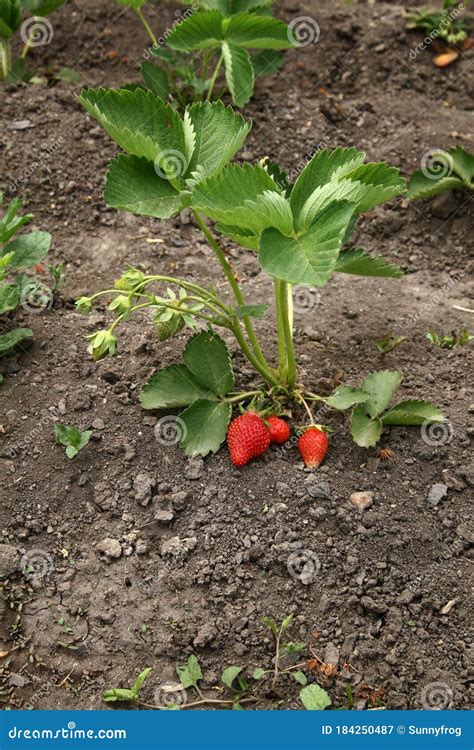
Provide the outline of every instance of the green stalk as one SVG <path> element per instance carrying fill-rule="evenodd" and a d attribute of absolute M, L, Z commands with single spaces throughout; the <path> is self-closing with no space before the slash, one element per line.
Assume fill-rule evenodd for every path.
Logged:
<path fill-rule="evenodd" d="M 159 46 L 158 41 L 154 33 L 146 19 L 141 9 L 135 9 L 136 13 L 143 25 L 146 31 L 154 46 L 157 47 Z"/>
<path fill-rule="evenodd" d="M 275 294 L 276 310 L 278 333 L 279 357 L 279 373 L 281 378 L 283 379 L 287 376 L 288 360 L 286 351 L 285 334 L 282 312 L 281 301 L 281 292 L 280 287 L 281 283 L 278 279 L 274 278 L 274 286 Z"/>
<path fill-rule="evenodd" d="M 244 354 L 248 360 L 253 366 L 257 372 L 259 372 L 267 383 L 274 386 L 278 386 L 279 384 L 277 380 L 267 365 L 262 364 L 249 347 L 243 335 L 238 323 L 231 328 Z"/>
<path fill-rule="evenodd" d="M 0 43 L 1 63 L 3 80 L 6 81 L 9 73 L 10 59 L 10 44 L 9 40 L 2 40 Z"/>
<path fill-rule="evenodd" d="M 206 98 L 207 98 L 208 102 L 211 98 L 212 93 L 219 74 L 220 70 L 223 60 L 223 55 L 221 54 L 219 59 L 214 70 L 214 72 L 210 82 L 208 93 Z"/>
<path fill-rule="evenodd" d="M 200 228 L 217 257 L 232 289 L 238 305 L 243 306 L 245 302 L 238 283 L 234 277 L 232 269 L 219 245 L 214 238 L 199 213 L 193 209 L 193 213 Z M 260 362 L 264 367 L 268 368 L 268 364 L 259 345 L 251 322 L 249 316 L 244 316 L 243 321 L 256 356 Z"/>
<path fill-rule="evenodd" d="M 289 293 L 291 289 L 290 285 L 284 281 L 280 281 L 280 299 L 281 313 L 288 361 L 287 384 L 290 389 L 295 386 L 297 376 L 297 372 L 293 336 L 290 317 L 292 314 L 288 303 Z"/>
<path fill-rule="evenodd" d="M 35 16 L 34 19 L 36 22 L 32 27 L 28 34 L 28 38 L 25 44 L 21 53 L 20 58 L 24 60 L 28 54 L 32 46 L 32 41 L 34 38 L 35 32 L 37 28 L 41 28 L 41 19 Z"/>

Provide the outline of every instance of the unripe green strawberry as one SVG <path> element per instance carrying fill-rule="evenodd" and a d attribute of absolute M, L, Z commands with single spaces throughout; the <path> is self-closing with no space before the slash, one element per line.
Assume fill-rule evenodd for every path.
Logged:
<path fill-rule="evenodd" d="M 327 435 L 324 431 L 313 425 L 300 436 L 298 442 L 298 447 L 306 467 L 313 468 L 320 466 L 326 455 L 328 448 L 328 440 Z"/>
<path fill-rule="evenodd" d="M 289 440 L 291 432 L 289 424 L 279 417 L 273 415 L 265 419 L 270 431 L 270 439 L 271 443 L 283 444 Z"/>
<path fill-rule="evenodd" d="M 165 321 L 155 320 L 155 329 L 159 340 L 164 341 L 168 340 L 180 331 L 184 327 L 185 323 L 182 317 L 178 315 L 174 315 L 170 319 Z"/>
<path fill-rule="evenodd" d="M 233 420 L 230 425 L 227 434 L 227 443 L 231 459 L 235 466 L 241 467 L 248 463 L 251 459 L 261 455 L 267 450 L 270 444 L 270 432 L 260 417 L 256 414 L 252 412 L 248 412 Z"/>

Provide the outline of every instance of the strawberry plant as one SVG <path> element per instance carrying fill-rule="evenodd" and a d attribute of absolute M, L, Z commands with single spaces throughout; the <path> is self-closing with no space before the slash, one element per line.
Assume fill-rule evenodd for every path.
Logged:
<path fill-rule="evenodd" d="M 144 0 L 115 0 L 132 8 L 141 20 L 152 42 L 150 53 L 159 63 L 148 61 L 142 65 L 141 71 L 146 86 L 154 93 L 165 99 L 170 95 L 180 103 L 196 99 L 212 100 L 217 86 L 221 97 L 226 91 L 230 92 L 234 105 L 243 107 L 252 97 L 256 77 L 274 72 L 282 64 L 282 57 L 275 51 L 294 47 L 296 40 L 285 23 L 271 16 L 269 9 L 270 0 L 201 0 L 193 5 L 193 10 L 185 11 L 183 15 L 163 37 L 157 38 L 143 14 Z"/>
<path fill-rule="evenodd" d="M 443 0 L 441 11 L 427 5 L 412 9 L 407 15 L 406 22 L 407 28 L 411 30 L 419 30 L 424 32 L 428 36 L 435 38 L 439 38 L 452 45 L 457 45 L 463 42 L 467 39 L 469 30 L 469 22 L 465 19 L 458 17 L 465 7 L 466 0 Z"/>
<path fill-rule="evenodd" d="M 22 204 L 21 199 L 13 199 L 6 208 L 0 220 L 0 323 L 3 329 L 3 321 L 1 316 L 12 313 L 21 303 L 35 298 L 37 289 L 42 290 L 35 277 L 28 276 L 24 271 L 35 266 L 45 258 L 51 245 L 51 236 L 48 232 L 35 231 L 15 237 L 21 228 L 33 219 L 33 214 L 20 215 Z M 28 328 L 15 328 L 0 334 L 0 358 L 8 354 L 21 342 L 33 336 L 32 330 Z M 3 202 L 3 195 L 0 191 L 0 207 Z M 0 383 L 4 379 L 0 372 Z"/>
<path fill-rule="evenodd" d="M 408 197 L 413 200 L 427 198 L 455 189 L 474 191 L 474 156 L 459 146 L 445 150 L 437 150 L 429 153 L 422 168 L 415 171 L 410 178 L 408 186 Z"/>
<path fill-rule="evenodd" d="M 204 287 L 188 280 L 129 268 L 110 289 L 77 300 L 78 310 L 87 313 L 101 296 L 111 299 L 109 307 L 115 318 L 110 328 L 89 335 L 91 353 L 95 361 L 116 351 L 118 327 L 137 312 L 151 311 L 160 324 L 164 312 L 171 311 L 173 324 L 165 336 L 172 336 L 185 326 L 200 324 L 206 328 L 194 334 L 184 349 L 182 361 L 158 371 L 143 390 L 140 399 L 144 409 L 181 410 L 180 419 L 183 426 L 181 444 L 189 457 L 216 451 L 225 439 L 234 405 L 256 400 L 267 415 L 279 415 L 288 404 L 306 410 L 310 427 L 316 427 L 308 402 L 324 402 L 333 409 L 345 410 L 357 404 L 356 414 L 368 412 L 374 438 L 382 421 L 374 407 L 384 401 L 369 391 L 342 386 L 329 398 L 320 397 L 299 381 L 294 341 L 292 284 L 324 286 L 334 273 L 393 278 L 401 277 L 399 268 L 349 242 L 360 214 L 403 192 L 405 183 L 396 169 L 384 163 L 366 163 L 364 153 L 352 147 L 318 151 L 292 184 L 272 162 L 236 164 L 231 161 L 247 137 L 251 124 L 220 102 L 188 105 L 183 118 L 150 91 L 83 90 L 79 100 L 126 153 L 111 161 L 104 198 L 110 206 L 163 220 L 189 207 L 228 282 L 233 301 L 218 295 L 214 287 Z M 215 221 L 215 231 L 238 244 L 245 251 L 256 253 L 262 269 L 273 279 L 278 345 L 277 361 L 269 361 L 258 340 L 253 321 L 269 314 L 269 305 L 260 299 L 247 301 L 222 246 L 207 220 Z M 219 327 L 229 331 L 261 379 L 251 391 L 236 392 L 230 353 L 216 331 Z M 418 424 L 419 411 L 412 415 L 407 411 L 393 411 L 390 424 Z M 421 408 L 424 418 L 443 419 L 436 407 L 428 403 Z M 181 289 L 179 297 L 159 294 L 160 284 Z M 263 437 L 255 456 L 267 442 Z M 389 387 L 381 380 L 385 392 Z"/>
<path fill-rule="evenodd" d="M 48 43 L 53 36 L 53 29 L 47 18 L 52 12 L 64 4 L 67 0 L 0 0 L 0 56 L 1 60 L 0 79 L 8 83 L 13 83 L 28 80 L 33 76 L 26 66 L 26 59 L 31 48 Z M 20 56 L 16 61 L 12 61 L 11 48 L 12 40 L 16 32 L 19 32 L 24 43 Z"/>

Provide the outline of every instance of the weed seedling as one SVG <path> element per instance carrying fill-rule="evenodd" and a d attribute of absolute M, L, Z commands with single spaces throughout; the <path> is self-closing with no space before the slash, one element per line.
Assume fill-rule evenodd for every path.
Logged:
<path fill-rule="evenodd" d="M 434 331 L 426 332 L 426 338 L 432 343 L 443 349 L 452 349 L 456 347 L 463 346 L 474 340 L 474 335 L 470 334 L 467 330 L 463 330 L 458 333 L 454 332 L 450 335 L 439 335 Z"/>
<path fill-rule="evenodd" d="M 54 431 L 57 443 L 63 445 L 66 449 L 66 454 L 69 459 L 73 459 L 89 442 L 92 435 L 92 431 L 85 431 L 81 432 L 76 425 L 68 426 L 61 424 L 54 424 Z"/>

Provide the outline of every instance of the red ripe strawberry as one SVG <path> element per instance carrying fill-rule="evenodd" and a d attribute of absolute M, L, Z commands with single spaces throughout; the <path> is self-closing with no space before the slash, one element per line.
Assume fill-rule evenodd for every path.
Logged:
<path fill-rule="evenodd" d="M 251 459 L 261 455 L 267 450 L 270 444 L 270 432 L 260 417 L 256 414 L 252 412 L 248 412 L 233 420 L 230 425 L 227 434 L 227 443 L 231 459 L 234 465 L 240 467 L 248 463 Z"/>
<path fill-rule="evenodd" d="M 326 455 L 328 448 L 328 441 L 327 434 L 316 426 L 312 426 L 300 436 L 298 442 L 298 447 L 306 467 L 313 468 L 320 466 Z"/>
<path fill-rule="evenodd" d="M 290 428 L 287 422 L 276 416 L 271 416 L 266 419 L 270 432 L 270 442 L 273 443 L 282 444 L 288 441 L 290 437 Z"/>

